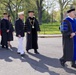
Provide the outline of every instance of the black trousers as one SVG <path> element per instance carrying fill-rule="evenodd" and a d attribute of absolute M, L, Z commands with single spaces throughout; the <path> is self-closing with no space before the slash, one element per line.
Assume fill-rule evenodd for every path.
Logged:
<path fill-rule="evenodd" d="M 1 39 L 1 43 L 2 47 L 6 46 L 7 49 L 8 47 L 8 34 L 6 33 L 2 33 Z"/>

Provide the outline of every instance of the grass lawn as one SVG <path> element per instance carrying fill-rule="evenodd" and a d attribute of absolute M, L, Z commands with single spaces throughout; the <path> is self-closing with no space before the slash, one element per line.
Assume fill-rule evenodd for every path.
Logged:
<path fill-rule="evenodd" d="M 54 22 L 56 23 L 47 23 L 49 24 L 45 23 L 41 25 L 40 26 L 41 32 L 38 33 L 41 34 L 60 34 L 62 32 L 59 31 L 59 27 L 60 23 Z"/>

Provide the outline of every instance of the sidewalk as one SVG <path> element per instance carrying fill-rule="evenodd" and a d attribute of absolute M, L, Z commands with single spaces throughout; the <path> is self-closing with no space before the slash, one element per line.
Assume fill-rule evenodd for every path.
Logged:
<path fill-rule="evenodd" d="M 49 38 L 60 37 L 62 36 L 62 34 L 58 34 L 46 35 L 42 34 L 37 36 L 40 38 Z"/>

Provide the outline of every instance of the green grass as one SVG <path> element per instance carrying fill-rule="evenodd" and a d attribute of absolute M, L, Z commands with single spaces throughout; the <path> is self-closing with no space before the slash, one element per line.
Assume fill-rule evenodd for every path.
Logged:
<path fill-rule="evenodd" d="M 50 23 L 46 24 L 47 23 L 40 25 L 41 32 L 38 33 L 40 34 L 60 34 L 59 27 L 60 23 Z"/>

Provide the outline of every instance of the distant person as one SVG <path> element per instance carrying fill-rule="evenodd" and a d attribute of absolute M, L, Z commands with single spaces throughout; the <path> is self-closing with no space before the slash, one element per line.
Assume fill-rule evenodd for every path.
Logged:
<path fill-rule="evenodd" d="M 13 26 L 11 22 L 11 17 L 12 16 L 8 15 L 8 19 L 10 24 L 9 28 L 8 39 L 8 47 L 12 48 L 12 44 L 11 46 L 10 41 L 13 41 L 13 34 L 14 30 Z"/>
<path fill-rule="evenodd" d="M 2 34 L 1 38 L 1 42 L 2 48 L 4 48 L 8 49 L 8 39 L 9 27 L 8 14 L 7 13 L 3 13 L 3 17 L 4 16 L 2 20 L 1 21 L 1 36 Z"/>
<path fill-rule="evenodd" d="M 26 44 L 26 50 L 28 53 L 30 49 L 34 49 L 34 53 L 39 54 L 38 49 L 37 51 L 38 47 L 38 36 L 37 32 L 40 31 L 39 24 L 37 20 L 34 15 L 34 11 L 28 11 L 28 15 L 29 15 L 27 19 L 26 20 L 25 24 L 27 36 L 26 41 L 27 41 Z"/>
<path fill-rule="evenodd" d="M 65 66 L 65 64 L 67 61 L 71 61 L 72 62 L 71 66 L 75 68 L 76 68 L 75 59 L 76 61 L 76 20 L 73 19 L 76 17 L 76 14 L 75 9 L 71 9 L 67 11 L 67 13 L 68 17 L 64 19 L 62 24 L 63 26 L 62 30 L 63 29 L 62 33 L 63 41 L 63 55 L 61 59 L 60 57 L 60 62 L 62 66 Z"/>
<path fill-rule="evenodd" d="M 24 16 L 24 12 L 19 12 L 18 15 L 19 19 L 16 20 L 15 25 L 16 36 L 18 37 L 18 49 L 17 53 L 20 54 L 22 55 L 20 56 L 22 56 L 26 55 L 24 53 L 23 43 L 24 35 L 24 22 L 23 24 Z"/>

